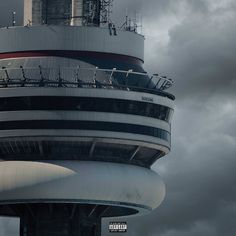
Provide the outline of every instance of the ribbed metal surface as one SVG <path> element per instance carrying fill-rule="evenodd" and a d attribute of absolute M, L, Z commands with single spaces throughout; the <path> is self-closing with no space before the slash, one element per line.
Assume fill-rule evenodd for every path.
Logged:
<path fill-rule="evenodd" d="M 110 36 L 108 28 L 64 26 L 54 25 L 46 26 L 48 25 L 38 25 L 40 26 L 8 28 L 9 29 L 4 28 L 0 29 L 0 53 L 13 52 L 33 51 L 40 50 L 63 50 L 86 51 L 106 53 L 111 53 L 133 57 L 143 61 L 144 57 L 144 37 L 132 32 L 122 31 L 118 31 L 116 36 Z"/>

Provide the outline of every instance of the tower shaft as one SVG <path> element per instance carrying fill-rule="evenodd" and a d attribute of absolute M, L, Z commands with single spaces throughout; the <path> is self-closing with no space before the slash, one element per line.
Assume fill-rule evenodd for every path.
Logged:
<path fill-rule="evenodd" d="M 62 236 L 101 236 L 101 219 L 95 215 L 98 213 L 94 207 L 92 208 L 86 205 L 66 204 L 28 204 L 27 207 L 19 206 L 17 208 L 21 215 L 20 228 L 20 236 L 55 236 L 53 235 Z M 15 206 L 10 206 L 14 211 L 16 207 Z"/>
<path fill-rule="evenodd" d="M 45 24 L 60 25 L 66 25 L 79 26 L 86 25 L 95 26 L 99 26 L 100 22 L 100 7 L 101 5 L 100 0 L 24 0 L 25 4 L 24 5 L 24 25 L 30 24 L 35 25 Z"/>
<path fill-rule="evenodd" d="M 83 19 L 82 20 L 83 12 L 83 0 L 72 0 L 72 14 L 71 25 L 75 26 L 78 25 L 76 26 L 82 25 Z"/>

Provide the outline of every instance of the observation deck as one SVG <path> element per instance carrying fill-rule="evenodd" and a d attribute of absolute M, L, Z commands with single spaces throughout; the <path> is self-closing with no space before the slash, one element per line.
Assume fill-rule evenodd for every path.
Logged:
<path fill-rule="evenodd" d="M 51 160 L 55 159 L 66 160 L 85 160 L 102 161 L 132 164 L 147 167 L 151 166 L 156 160 L 169 152 L 170 148 L 170 124 L 173 111 L 173 104 L 174 96 L 164 91 L 171 86 L 172 81 L 159 76 L 151 76 L 145 73 L 112 69 L 70 67 L 64 68 L 44 68 L 40 66 L 36 68 L 5 68 L 2 61 L 0 73 L 0 112 L 1 116 L 0 127 L 0 150 L 1 160 Z M 138 86 L 138 80 L 147 80 L 146 87 Z M 132 85 L 135 80 L 136 86 Z"/>

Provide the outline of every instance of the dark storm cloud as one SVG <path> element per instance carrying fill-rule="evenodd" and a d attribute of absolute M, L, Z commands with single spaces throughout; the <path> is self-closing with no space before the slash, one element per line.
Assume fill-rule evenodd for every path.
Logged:
<path fill-rule="evenodd" d="M 224 94 L 234 93 L 236 85 L 236 74 L 235 69 L 236 59 L 235 55 L 236 45 L 235 41 L 236 35 L 236 29 L 233 25 L 236 19 L 236 4 L 231 4 L 225 8 L 213 10 L 206 8 L 208 4 L 196 5 L 196 1 L 181 1 L 185 3 L 186 15 L 180 24 L 179 23 L 169 30 L 169 41 L 167 46 L 162 53 L 163 55 L 153 47 L 153 55 L 159 55 L 157 60 L 158 67 L 165 71 L 176 78 L 176 90 L 178 98 L 193 96 L 204 96 L 201 98 L 217 93 L 226 93 Z"/>
<path fill-rule="evenodd" d="M 125 0 L 122 0 L 118 1 L 114 1 L 114 7 L 115 9 L 119 9 L 119 12 L 122 12 L 128 10 L 129 14 L 130 13 L 137 11 L 142 11 L 142 14 L 151 16 L 153 14 L 148 14 L 153 12 L 157 13 L 155 14 L 157 15 L 165 12 L 169 10 L 171 6 L 171 1 L 169 0 L 156 0 L 158 1 L 153 0 L 147 2 L 142 0 L 138 0 L 134 1 L 135 0 L 131 0 L 123 1 Z M 118 11 L 113 13 L 115 14 L 113 15 L 119 14 Z"/>
<path fill-rule="evenodd" d="M 170 59 L 171 57 L 169 66 L 175 70 L 177 77 L 181 78 L 176 85 L 181 92 L 180 94 L 185 94 L 185 96 L 195 93 L 199 94 L 199 89 L 203 92 L 207 92 L 207 94 L 215 92 L 222 92 L 226 93 L 235 91 L 235 74 L 236 76 L 235 67 L 236 62 L 235 51 L 236 28 L 231 24 L 236 20 L 236 15 L 230 17 L 226 16 L 222 21 L 217 22 L 216 16 L 212 16 L 207 15 L 206 17 L 198 19 L 192 19 L 188 22 L 184 22 L 184 25 L 178 26 L 170 32 L 170 37 L 171 39 L 168 50 L 168 55 Z M 184 89 L 186 92 L 186 85 L 188 90 L 187 92 L 183 93 Z M 181 57 L 181 61 L 177 59 Z"/>
<path fill-rule="evenodd" d="M 130 235 L 167 236 L 217 236 L 223 235 L 232 236 L 236 234 L 235 220 L 236 216 L 236 188 L 234 183 L 236 178 L 235 168 L 236 164 L 236 130 L 235 126 L 236 114 L 236 73 L 235 69 L 236 61 L 236 30 L 234 26 L 236 15 L 234 2 L 222 5 L 224 1 L 185 1 L 167 2 L 163 9 L 162 15 L 149 17 L 148 21 L 153 31 L 148 35 L 152 40 L 147 39 L 146 68 L 153 71 L 159 70 L 163 73 L 175 78 L 175 85 L 172 91 L 177 96 L 176 107 L 173 124 L 172 145 L 172 153 L 158 162 L 154 167 L 163 178 L 167 186 L 167 195 L 163 204 L 150 215 L 129 220 Z M 161 47 L 159 38 L 152 35 L 165 26 L 160 25 L 160 18 L 164 17 L 168 21 L 174 14 L 176 18 L 176 23 L 171 23 L 168 29 L 166 42 L 162 42 Z M 149 9 L 158 5 L 159 1 L 149 1 L 144 10 Z M 137 1 L 132 1 L 135 7 Z M 221 5 L 215 6 L 217 2 Z"/>
<path fill-rule="evenodd" d="M 236 162 L 236 128 L 235 124 L 236 116 L 236 74 L 235 70 L 236 60 L 236 5 L 233 0 L 177 0 L 173 1 L 167 0 L 115 0 L 114 7 L 114 18 L 121 23 L 123 21 L 127 7 L 132 15 L 136 10 L 142 13 L 145 24 L 144 28 L 150 28 L 146 36 L 146 61 L 145 66 L 149 71 L 164 73 L 169 76 L 175 78 L 175 85 L 172 91 L 177 96 L 175 113 L 172 127 L 173 131 L 172 138 L 172 153 L 158 161 L 153 168 L 159 172 L 167 186 L 167 195 L 163 204 L 150 215 L 131 219 L 127 219 L 129 232 L 124 236 L 222 236 L 231 236 L 236 235 L 235 221 L 236 217 L 236 189 L 235 184 L 236 174 L 235 170 Z M 20 1 L 0 1 L 0 25 L 9 23 L 9 13 L 14 8 L 21 8 Z M 16 229 L 15 224 L 0 228 L 0 236 L 12 235 L 7 231 Z M 110 220 L 104 220 L 103 236 L 109 236 L 114 234 L 107 233 L 107 225 Z"/>
<path fill-rule="evenodd" d="M 183 9 L 182 10 L 187 7 L 191 8 L 190 10 L 203 13 L 207 10 L 207 6 L 204 0 L 197 0 L 199 1 L 193 0 L 177 0 L 173 1 L 169 0 L 150 0 L 146 1 L 140 0 L 117 0 L 119 1 L 114 0 L 114 9 L 113 16 L 115 19 L 119 19 L 124 16 L 124 14 L 128 11 L 129 16 L 132 17 L 136 14 L 134 13 L 139 13 L 144 18 L 148 25 L 149 20 L 154 20 L 156 21 L 161 18 L 169 15 L 170 14 L 175 14 L 175 15 L 179 14 L 180 9 Z M 120 10 L 115 10 L 118 9 Z"/>

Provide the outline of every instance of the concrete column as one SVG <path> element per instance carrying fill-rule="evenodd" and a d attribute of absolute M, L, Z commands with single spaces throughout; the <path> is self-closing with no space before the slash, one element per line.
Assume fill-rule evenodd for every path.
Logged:
<path fill-rule="evenodd" d="M 43 18 L 42 19 L 43 9 L 43 0 L 24 0 L 24 25 L 38 25 L 42 24 Z"/>
<path fill-rule="evenodd" d="M 32 10 L 33 6 L 32 1 L 34 0 L 24 0 L 24 25 L 26 25 L 30 22 L 32 22 Z"/>
<path fill-rule="evenodd" d="M 83 21 L 82 17 L 83 15 L 83 0 L 72 0 L 72 14 L 71 25 L 76 26 L 81 26 Z"/>

